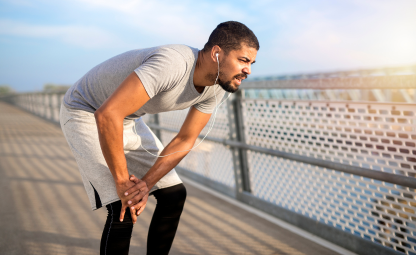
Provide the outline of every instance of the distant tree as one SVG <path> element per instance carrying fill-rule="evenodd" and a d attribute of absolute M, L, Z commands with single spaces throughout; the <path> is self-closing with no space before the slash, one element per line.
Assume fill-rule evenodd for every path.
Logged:
<path fill-rule="evenodd" d="M 0 85 L 0 96 L 3 95 L 14 93 L 16 92 L 9 86 L 7 85 Z"/>

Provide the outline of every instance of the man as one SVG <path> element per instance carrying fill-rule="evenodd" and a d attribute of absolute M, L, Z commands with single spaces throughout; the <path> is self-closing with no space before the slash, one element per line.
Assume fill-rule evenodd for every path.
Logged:
<path fill-rule="evenodd" d="M 130 51 L 114 57 L 96 66 L 73 85 L 65 95 L 61 112 L 61 126 L 70 147 L 75 157 L 93 210 L 106 206 L 108 214 L 101 241 L 100 254 L 128 254 L 133 225 L 145 207 L 149 194 L 154 195 L 157 200 L 157 205 L 149 229 L 147 245 L 147 254 L 168 254 L 175 235 L 186 196 L 185 187 L 173 168 L 185 157 L 194 144 L 201 131 L 207 123 L 215 107 L 216 99 L 220 100 L 226 91 L 236 92 L 241 83 L 251 72 L 251 65 L 255 60 L 259 45 L 257 38 L 251 30 L 241 23 L 231 21 L 219 24 L 210 36 L 208 41 L 201 51 L 184 45 L 169 45 Z M 188 108 L 189 106 L 190 110 L 179 132 L 165 148 L 140 117 L 147 113 L 151 114 Z M 221 87 L 213 86 L 216 80 Z"/>

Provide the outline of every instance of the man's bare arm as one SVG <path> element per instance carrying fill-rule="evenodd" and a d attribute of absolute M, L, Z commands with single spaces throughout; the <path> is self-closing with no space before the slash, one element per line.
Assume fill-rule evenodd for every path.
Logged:
<path fill-rule="evenodd" d="M 162 157 L 157 159 L 154 165 L 153 165 L 142 179 L 147 183 L 148 190 L 141 189 L 141 192 L 135 194 L 134 198 L 130 200 L 135 208 L 139 208 L 142 206 L 139 202 L 160 179 L 170 171 L 188 154 L 190 149 L 193 147 L 198 136 L 210 119 L 211 114 L 202 113 L 192 106 L 179 132 L 165 148 L 161 153 L 161 156 L 175 153 L 166 157 Z M 138 187 L 132 187 L 126 192 L 129 194 L 137 193 Z M 143 210 L 139 210 L 140 213 Z"/>
<path fill-rule="evenodd" d="M 129 180 L 129 176 L 126 159 L 124 154 L 123 143 L 123 121 L 125 117 L 133 113 L 139 109 L 150 99 L 141 82 L 137 75 L 133 72 L 127 77 L 113 93 L 94 114 L 96 120 L 101 148 L 105 159 L 115 181 L 118 194 L 123 205 L 120 217 L 121 222 L 124 218 L 124 213 L 127 206 L 127 200 L 123 194 L 127 189 L 135 184 Z M 134 223 L 137 220 L 133 219 Z"/>

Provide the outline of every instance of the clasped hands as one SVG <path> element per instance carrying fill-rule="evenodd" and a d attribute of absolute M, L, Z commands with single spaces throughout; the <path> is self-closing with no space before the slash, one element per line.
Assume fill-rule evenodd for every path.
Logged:
<path fill-rule="evenodd" d="M 122 206 L 120 214 L 120 222 L 124 221 L 124 216 L 127 208 L 129 207 L 133 223 L 136 223 L 137 217 L 141 214 L 145 207 L 148 199 L 149 193 L 149 189 L 146 182 L 139 179 L 133 175 L 130 175 L 129 180 L 116 184 L 117 192 L 120 199 L 122 203 Z"/>

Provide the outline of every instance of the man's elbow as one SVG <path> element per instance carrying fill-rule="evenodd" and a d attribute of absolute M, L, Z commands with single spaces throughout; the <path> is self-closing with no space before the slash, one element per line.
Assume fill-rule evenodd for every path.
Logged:
<path fill-rule="evenodd" d="M 94 112 L 94 116 L 98 127 L 103 126 L 101 125 L 106 125 L 107 122 L 111 121 L 112 117 L 110 113 L 109 115 L 109 112 L 101 109 L 99 108 Z"/>
<path fill-rule="evenodd" d="M 101 110 L 99 109 L 95 111 L 94 114 L 95 119 L 97 123 L 97 124 L 101 122 L 102 122 L 103 118 L 103 114 Z"/>

